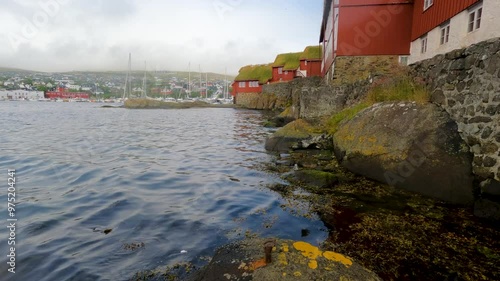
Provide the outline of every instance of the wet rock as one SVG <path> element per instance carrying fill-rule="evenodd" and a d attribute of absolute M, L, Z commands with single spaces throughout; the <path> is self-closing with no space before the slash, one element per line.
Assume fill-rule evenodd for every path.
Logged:
<path fill-rule="evenodd" d="M 310 138 L 298 141 L 298 143 L 292 146 L 292 149 L 298 150 L 299 149 L 315 149 L 326 150 L 331 149 L 333 148 L 332 143 L 332 137 L 328 135 L 324 134 L 322 134 L 322 135 L 310 137 Z"/>
<path fill-rule="evenodd" d="M 381 103 L 361 112 L 351 120 L 340 125 L 339 129 L 334 135 L 335 153 L 337 158 L 342 165 L 353 172 L 398 187 L 450 202 L 462 204 L 469 204 L 473 202 L 472 175 L 472 155 L 468 152 L 469 148 L 460 137 L 456 123 L 450 119 L 449 115 L 434 104 L 420 105 L 412 103 Z"/>
<path fill-rule="evenodd" d="M 491 219 L 495 220 L 499 220 L 500 218 L 500 203 L 496 202 L 486 199 L 481 199 L 477 201 L 476 201 L 474 205 L 474 215 L 478 217 Z"/>
<path fill-rule="evenodd" d="M 481 191 L 483 196 L 486 197 L 495 197 L 500 198 L 500 182 L 492 179 L 489 179 L 481 183 Z"/>
<path fill-rule="evenodd" d="M 332 187 L 339 183 L 339 176 L 331 173 L 315 170 L 298 170 L 300 171 L 295 171 L 294 176 L 294 180 L 306 185 L 311 186 L 322 188 Z"/>
<path fill-rule="evenodd" d="M 265 149 L 269 151 L 276 151 L 280 152 L 289 151 L 293 145 L 300 141 L 319 135 L 310 124 L 303 120 L 301 119 L 295 121 L 288 124 L 274 133 L 271 137 L 267 139 L 265 145 Z"/>

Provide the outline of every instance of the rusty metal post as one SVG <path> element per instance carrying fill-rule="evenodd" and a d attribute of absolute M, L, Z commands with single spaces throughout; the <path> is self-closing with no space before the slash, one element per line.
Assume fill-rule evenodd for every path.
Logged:
<path fill-rule="evenodd" d="M 267 240 L 264 244 L 265 260 L 266 264 L 268 264 L 272 263 L 272 250 L 275 245 L 275 243 L 274 239 L 272 240 Z"/>

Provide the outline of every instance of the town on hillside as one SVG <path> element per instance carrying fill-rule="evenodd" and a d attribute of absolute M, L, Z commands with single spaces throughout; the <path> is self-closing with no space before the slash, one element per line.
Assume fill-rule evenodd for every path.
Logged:
<path fill-rule="evenodd" d="M 121 102 L 124 95 L 126 72 L 80 72 L 56 73 L 36 72 L 12 69 L 0 69 L 0 101 L 68 101 L 91 102 Z M 147 72 L 144 80 L 144 72 L 132 71 L 129 80 L 132 86 L 131 97 L 141 97 L 145 91 L 150 98 L 172 101 L 189 98 L 193 99 L 200 98 L 207 98 L 217 100 L 230 99 L 230 84 L 233 77 L 212 73 L 196 73 L 165 71 Z M 142 88 L 146 79 L 146 89 Z"/>

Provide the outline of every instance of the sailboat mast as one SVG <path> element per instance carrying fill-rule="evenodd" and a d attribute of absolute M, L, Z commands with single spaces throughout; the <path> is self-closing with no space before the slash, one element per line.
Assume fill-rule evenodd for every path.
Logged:
<path fill-rule="evenodd" d="M 129 88 L 130 80 L 131 80 L 130 78 L 131 60 L 131 53 L 129 53 L 128 70 L 127 68 L 126 79 L 124 86 L 124 93 L 122 99 L 129 98 L 129 95 L 127 95 L 127 88 Z"/>
<path fill-rule="evenodd" d="M 145 60 L 145 66 L 143 82 L 143 93 L 142 97 L 145 98 L 147 98 L 147 88 L 146 90 L 147 82 L 147 75 L 146 77 L 147 73 L 147 64 Z"/>
<path fill-rule="evenodd" d="M 204 73 L 206 74 L 206 81 L 205 94 L 205 98 L 208 98 L 208 73 Z"/>
<path fill-rule="evenodd" d="M 188 80 L 188 89 L 187 98 L 191 97 L 190 96 L 191 90 L 190 78 L 191 79 L 190 63 L 189 61 L 188 69 L 189 73 Z"/>
<path fill-rule="evenodd" d="M 199 73 L 200 79 L 199 83 L 200 95 L 200 99 L 202 96 L 202 76 L 201 69 L 201 65 L 199 65 Z"/>
<path fill-rule="evenodd" d="M 227 99 L 228 86 L 227 83 L 227 66 L 225 69 L 224 84 L 224 99 Z"/>

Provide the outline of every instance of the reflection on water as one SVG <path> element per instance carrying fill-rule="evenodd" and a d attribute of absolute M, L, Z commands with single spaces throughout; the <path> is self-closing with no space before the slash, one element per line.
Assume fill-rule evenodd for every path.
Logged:
<path fill-rule="evenodd" d="M 280 179 L 256 168 L 270 159 L 263 149 L 263 141 L 268 133 L 260 124 L 262 117 L 259 112 L 230 109 L 146 110 L 102 109 L 95 105 L 78 103 L 71 104 L 24 102 L 0 102 L 0 142 L 2 146 L 0 165 L 5 173 L 8 168 L 16 168 L 18 180 L 18 261 L 14 280 L 125 280 L 140 270 L 191 259 L 201 254 L 210 254 L 213 249 L 247 230 L 267 236 L 301 239 L 301 229 L 311 230 L 306 240 L 315 243 L 325 239 L 322 222 L 293 216 L 280 207 L 283 203 L 278 195 L 264 188 Z M 0 272 L 7 272 L 6 255 L 1 254 Z M 1 249 L 6 249 L 6 229 L 0 237 Z M 145 246 L 132 250 L 126 246 L 133 243 Z M 1 191 L 0 202 L 7 202 L 6 192 Z M 180 254 L 180 250 L 186 250 L 188 254 Z"/>

